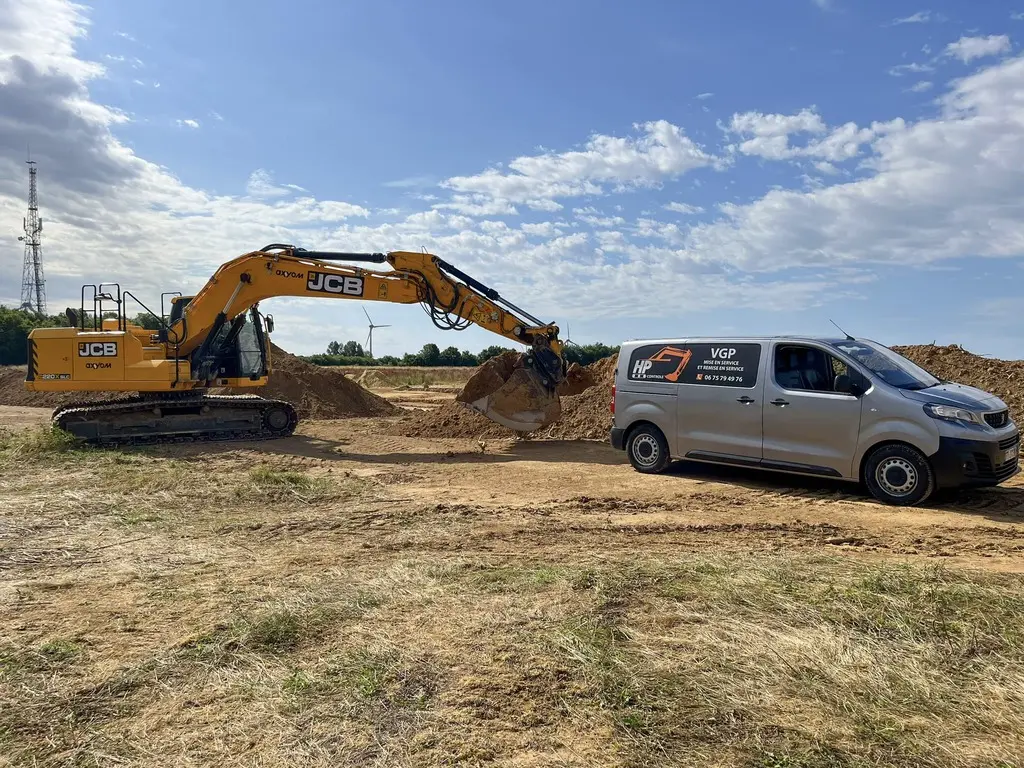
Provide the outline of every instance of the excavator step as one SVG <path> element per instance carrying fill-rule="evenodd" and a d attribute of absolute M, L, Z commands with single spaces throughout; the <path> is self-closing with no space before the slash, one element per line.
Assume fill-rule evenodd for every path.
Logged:
<path fill-rule="evenodd" d="M 97 402 L 72 403 L 55 409 L 50 420 L 54 426 L 68 432 L 87 444 L 100 445 L 133 445 L 191 441 L 265 440 L 288 436 L 293 433 L 299 420 L 294 407 L 286 401 L 266 399 L 256 395 L 200 395 L 192 396 L 130 397 Z"/>

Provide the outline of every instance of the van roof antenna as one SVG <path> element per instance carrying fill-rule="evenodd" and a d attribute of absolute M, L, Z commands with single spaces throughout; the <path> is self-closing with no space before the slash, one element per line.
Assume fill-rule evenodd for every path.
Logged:
<path fill-rule="evenodd" d="M 840 326 L 830 319 L 829 321 L 845 336 L 846 340 L 851 341 L 855 341 L 855 338 L 842 329 Z"/>

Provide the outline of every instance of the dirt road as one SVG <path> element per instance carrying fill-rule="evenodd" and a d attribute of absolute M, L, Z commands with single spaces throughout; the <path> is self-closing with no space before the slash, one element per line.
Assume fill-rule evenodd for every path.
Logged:
<path fill-rule="evenodd" d="M 711 546 L 720 551 L 817 549 L 830 552 L 944 559 L 972 567 L 1024 571 L 1024 479 L 1020 475 L 1001 487 L 940 494 L 921 507 L 902 509 L 878 504 L 855 485 L 685 463 L 676 464 L 666 475 L 648 476 L 633 472 L 623 454 L 598 441 L 482 441 L 381 436 L 380 419 L 305 422 L 296 436 L 249 447 L 230 443 L 176 446 L 149 451 L 159 456 L 200 463 L 210 473 L 237 471 L 237 467 L 265 463 L 281 470 L 308 472 L 312 476 L 342 475 L 365 479 L 376 488 L 380 501 L 419 511 L 398 527 L 367 530 L 356 520 L 345 537 L 358 543 L 357 550 L 419 548 L 435 551 L 621 556 L 636 548 L 648 552 L 701 551 Z M 0 407 L 0 423 L 23 427 L 46 421 L 45 409 Z"/>

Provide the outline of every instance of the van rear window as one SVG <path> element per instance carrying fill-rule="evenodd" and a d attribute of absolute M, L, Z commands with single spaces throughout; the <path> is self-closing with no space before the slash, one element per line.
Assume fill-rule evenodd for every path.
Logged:
<path fill-rule="evenodd" d="M 647 345 L 636 348 L 631 354 L 627 374 L 628 380 L 751 388 L 756 385 L 762 345 L 753 343 L 723 344 L 703 344 Z"/>

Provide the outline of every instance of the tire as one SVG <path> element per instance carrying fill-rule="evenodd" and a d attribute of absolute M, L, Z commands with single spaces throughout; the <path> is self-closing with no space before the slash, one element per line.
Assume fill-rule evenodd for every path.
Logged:
<path fill-rule="evenodd" d="M 935 480 L 934 473 L 926 457 L 916 449 L 906 444 L 891 444 L 878 447 L 869 455 L 864 468 L 864 481 L 869 491 L 874 498 L 884 503 L 897 506 L 911 506 L 921 503 L 931 496 L 935 489 Z"/>
<path fill-rule="evenodd" d="M 662 432 L 656 427 L 652 425 L 642 425 L 631 431 L 627 440 L 626 447 L 627 455 L 631 464 L 636 471 L 647 474 L 654 474 L 662 472 L 669 464 L 671 459 L 667 442 Z"/>

